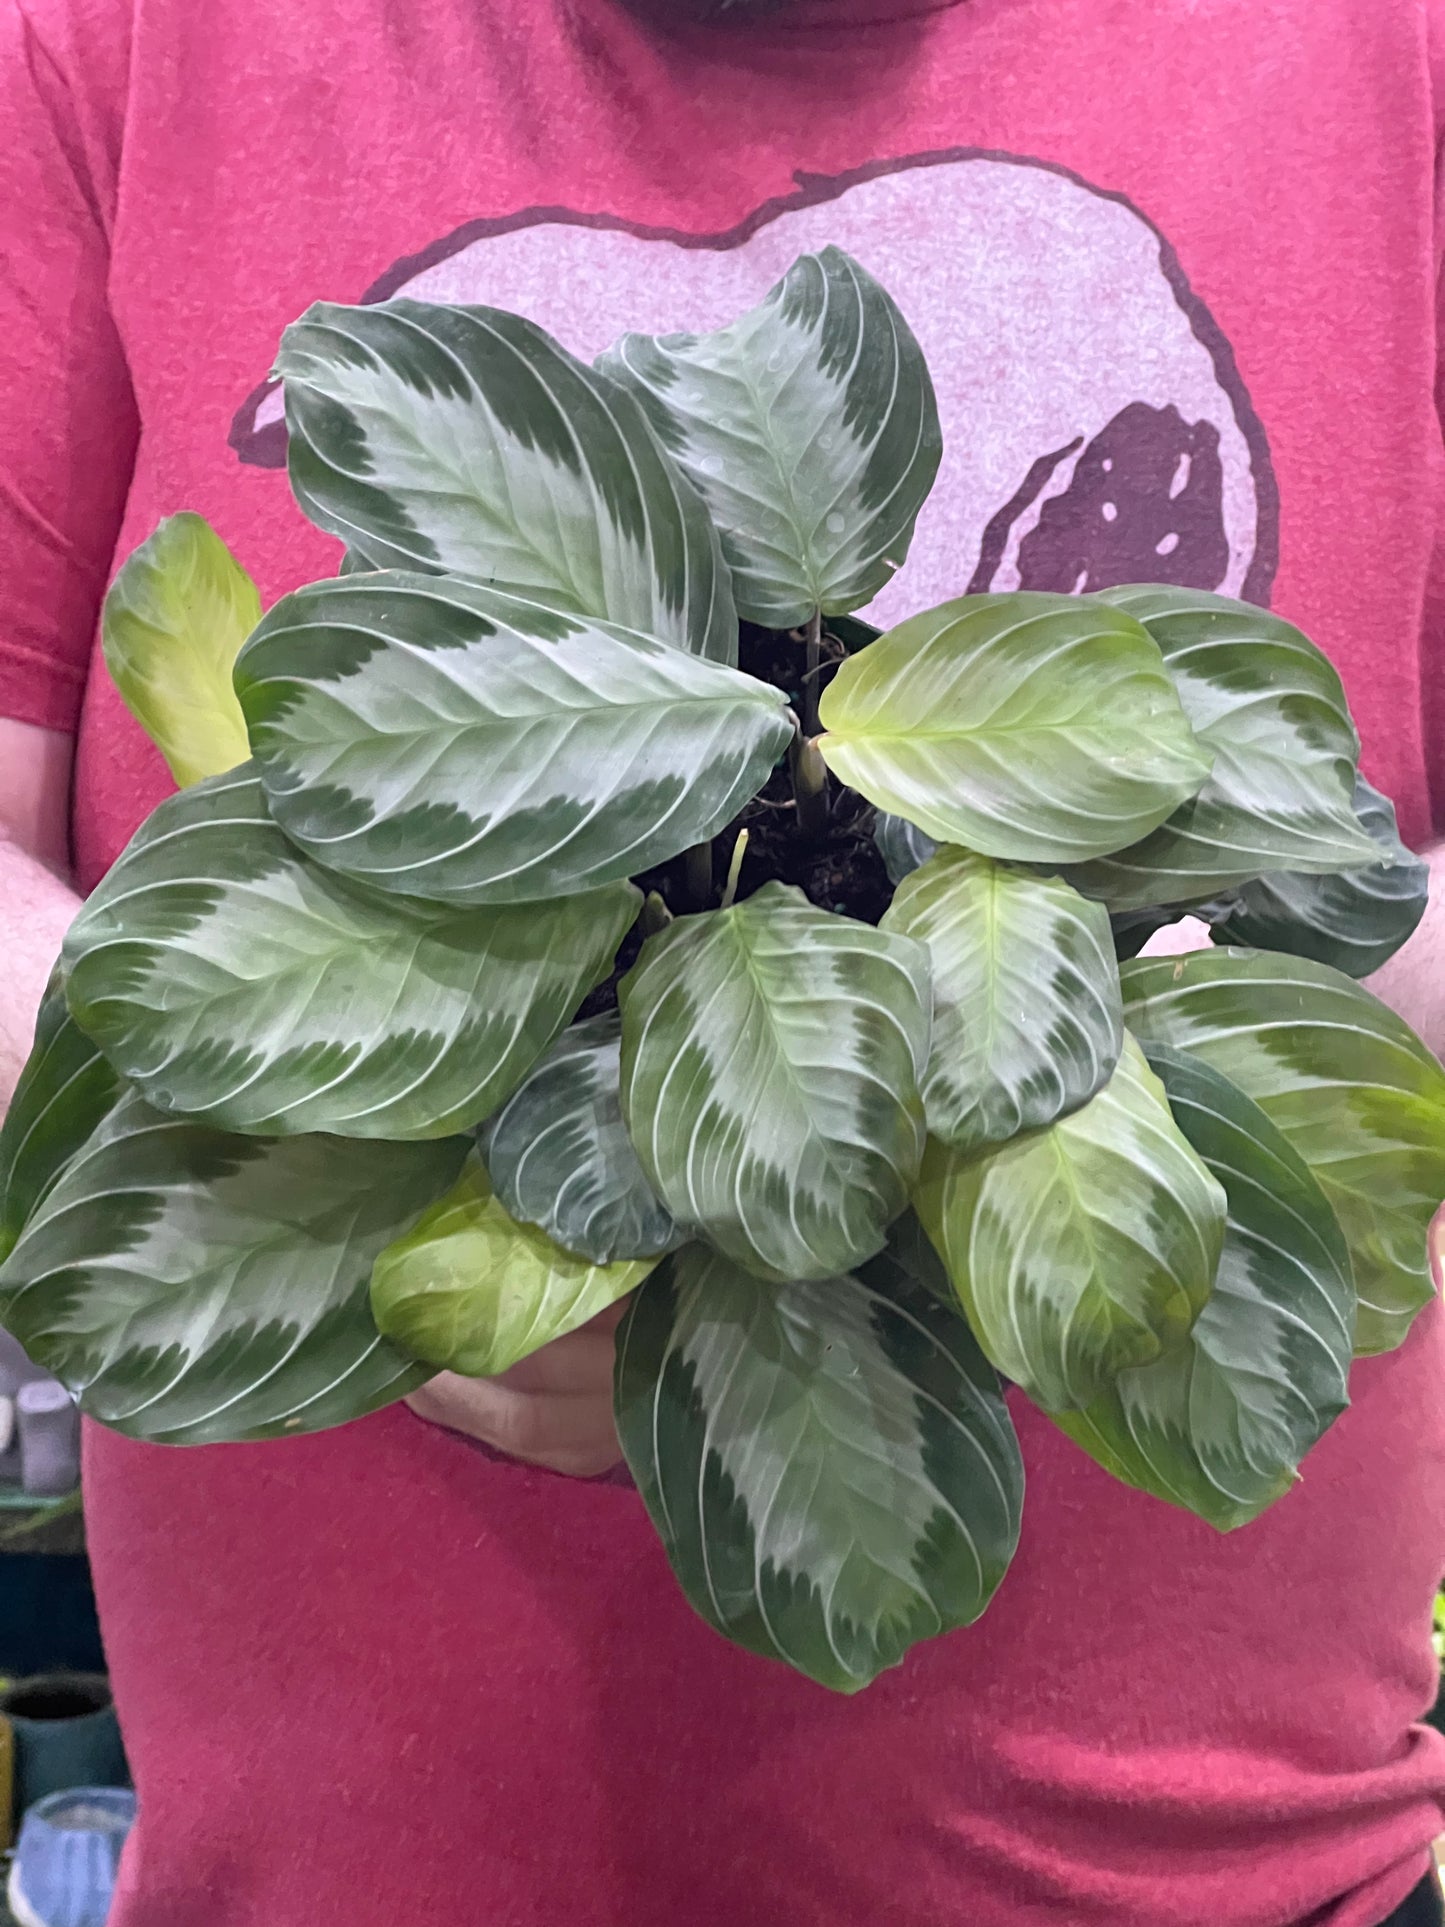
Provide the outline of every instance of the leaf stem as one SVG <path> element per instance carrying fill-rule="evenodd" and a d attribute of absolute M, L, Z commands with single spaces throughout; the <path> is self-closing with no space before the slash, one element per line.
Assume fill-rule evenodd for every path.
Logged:
<path fill-rule="evenodd" d="M 647 894 L 641 912 L 642 929 L 645 938 L 657 934 L 667 927 L 674 918 L 664 898 L 656 890 Z"/>
<path fill-rule="evenodd" d="M 806 657 L 802 691 L 803 714 L 802 719 L 804 733 L 809 737 L 817 736 L 819 729 L 819 676 L 821 665 L 821 641 L 822 615 L 820 609 L 815 609 L 805 625 L 804 634 Z"/>
<path fill-rule="evenodd" d="M 828 771 L 815 742 L 801 733 L 795 737 L 789 753 L 790 769 L 800 831 L 810 840 L 820 840 L 827 832 L 829 816 Z"/>
<path fill-rule="evenodd" d="M 721 901 L 721 908 L 725 910 L 731 908 L 735 899 L 742 864 L 749 842 L 749 831 L 745 827 L 738 832 L 731 858 L 725 887 Z"/>
<path fill-rule="evenodd" d="M 690 904 L 695 909 L 705 908 L 711 899 L 713 888 L 713 852 L 711 840 L 689 847 L 684 856 L 685 891 Z"/>

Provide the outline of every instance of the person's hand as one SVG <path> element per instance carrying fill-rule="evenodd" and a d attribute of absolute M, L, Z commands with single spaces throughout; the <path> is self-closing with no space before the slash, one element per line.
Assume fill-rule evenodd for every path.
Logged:
<path fill-rule="evenodd" d="M 622 1457 L 614 1423 L 612 1395 L 615 1330 L 626 1308 L 625 1299 L 573 1332 L 551 1342 L 494 1379 L 474 1379 L 445 1371 L 409 1396 L 407 1403 L 420 1418 L 475 1439 L 510 1457 L 574 1477 L 596 1477 L 609 1471 Z"/>

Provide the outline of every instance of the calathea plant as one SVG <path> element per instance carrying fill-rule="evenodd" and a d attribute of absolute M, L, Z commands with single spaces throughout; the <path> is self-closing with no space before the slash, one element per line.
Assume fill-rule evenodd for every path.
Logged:
<path fill-rule="evenodd" d="M 1395 1346 L 1431 1292 L 1425 1233 L 1445 1187 L 1445 1073 L 1405 1026 L 1355 982 L 1409 935 L 1424 877 L 1357 769 L 1358 744 L 1335 671 L 1297 629 L 1261 610 L 1171 586 L 957 598 L 879 634 L 858 617 L 902 562 L 941 454 L 925 362 L 894 302 L 834 249 L 800 260 L 757 310 L 712 336 L 627 337 L 591 368 L 516 315 L 408 302 L 312 309 L 281 342 L 293 489 L 303 512 L 346 545 L 342 569 L 268 609 L 205 523 L 177 515 L 124 564 L 104 615 L 109 669 L 184 786 L 154 811 L 73 924 L 1 1142 L 4 1323 L 108 1426 L 172 1444 L 265 1438 L 350 1420 L 398 1398 L 438 1367 L 490 1375 L 630 1293 L 618 1344 L 617 1417 L 627 1459 L 689 1600 L 726 1636 L 844 1691 L 984 1610 L 1012 1556 L 1024 1498 L 1020 1459 L 999 1373 L 1122 1480 L 1231 1528 L 1278 1500 L 1346 1399 L 1351 1355 Z M 1148 932 L 1189 907 L 1213 923 L 1217 946 L 1185 959 L 1130 960 Z"/>

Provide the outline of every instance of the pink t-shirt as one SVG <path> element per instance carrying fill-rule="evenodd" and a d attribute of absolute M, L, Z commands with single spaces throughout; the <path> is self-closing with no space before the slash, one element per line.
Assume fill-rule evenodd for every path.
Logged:
<path fill-rule="evenodd" d="M 1437 213 L 1433 0 L 967 0 L 814 0 L 786 15 L 665 41 L 609 0 L 0 0 L 0 707 L 80 736 L 73 832 L 81 881 L 93 884 L 168 781 L 91 655 L 95 611 L 113 560 L 181 506 L 209 516 L 273 596 L 337 562 L 289 501 L 270 362 L 282 327 L 311 301 L 408 293 L 523 308 L 589 355 L 626 327 L 710 327 L 752 303 L 802 249 L 837 240 L 887 282 L 922 338 L 938 387 L 948 452 L 908 570 L 877 605 L 884 617 L 972 586 L 1078 588 L 1154 576 L 1271 601 L 1333 653 L 1361 718 L 1368 768 L 1418 840 L 1445 814 L 1445 665 L 1428 613 L 1445 474 L 1435 401 Z M 107 1637 L 142 1802 L 116 1927 L 1161 1927 L 1370 1927 L 1418 1880 L 1441 1819 L 1445 1742 L 1414 1724 L 1432 1697 L 1429 1600 L 1445 1564 L 1445 1321 L 1432 1310 L 1399 1353 L 1358 1367 L 1353 1408 L 1309 1459 L 1300 1491 L 1232 1538 L 1112 1482 L 1035 1412 L 1016 1408 L 1030 1482 L 1021 1551 L 989 1614 L 847 1702 L 723 1643 L 684 1606 L 634 1492 L 493 1461 L 399 1409 L 316 1439 L 178 1452 L 90 1434 L 91 1535 Z"/>

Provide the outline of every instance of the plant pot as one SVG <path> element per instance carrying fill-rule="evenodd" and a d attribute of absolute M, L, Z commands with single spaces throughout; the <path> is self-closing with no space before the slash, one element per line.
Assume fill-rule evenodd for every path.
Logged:
<path fill-rule="evenodd" d="M 114 1788 L 86 1787 L 48 1796 L 26 1814 L 8 1885 L 8 1902 L 17 1927 L 102 1927 L 108 1917 L 124 1842 L 135 1817 L 134 1795 Z"/>
<path fill-rule="evenodd" d="M 128 1770 L 108 1682 L 102 1674 L 54 1673 L 15 1683 L 0 1694 L 0 1712 L 13 1734 L 14 1774 L 14 1810 L 17 1816 L 48 1794 L 80 1787 L 128 1785 Z"/>

